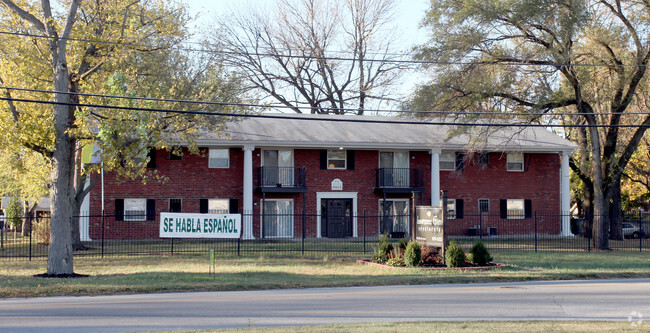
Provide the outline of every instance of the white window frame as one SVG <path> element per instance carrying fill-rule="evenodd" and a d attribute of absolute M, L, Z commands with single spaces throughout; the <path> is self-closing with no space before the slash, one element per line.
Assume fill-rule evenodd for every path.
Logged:
<path fill-rule="evenodd" d="M 524 219 L 525 217 L 525 200 L 523 199 L 506 199 L 506 211 L 507 219 Z M 521 208 L 517 207 L 513 207 L 513 205 L 521 206 Z M 519 213 L 514 213 L 516 212 L 521 212 Z"/>
<path fill-rule="evenodd" d="M 226 168 L 226 169 L 230 167 L 230 149 L 228 148 L 209 148 L 208 155 L 208 167 L 211 168 Z M 225 151 L 226 155 L 226 157 L 221 156 L 217 156 L 213 157 L 213 151 L 216 155 L 217 153 L 218 152 L 222 152 Z M 225 166 L 223 166 L 215 165 L 216 161 L 222 161 L 225 160 Z M 212 162 L 215 161 L 215 163 Z"/>
<path fill-rule="evenodd" d="M 211 214 L 229 214 L 230 204 L 230 199 L 220 198 L 210 198 L 212 199 L 207 199 L 208 201 L 208 213 Z"/>
<path fill-rule="evenodd" d="M 456 152 L 442 152 L 439 156 L 439 167 L 440 171 L 455 171 L 457 166 L 456 165 Z M 450 169 L 450 165 L 452 166 Z"/>
<path fill-rule="evenodd" d="M 477 202 L 478 206 L 477 208 L 478 208 L 479 213 L 489 213 L 490 211 L 490 200 L 487 198 L 479 198 Z M 487 203 L 487 210 L 485 211 L 481 211 L 481 202 L 484 201 Z"/>
<path fill-rule="evenodd" d="M 456 211 L 457 207 L 456 204 L 456 199 L 447 199 L 447 219 L 456 219 Z"/>
<path fill-rule="evenodd" d="M 147 210 L 146 212 L 147 204 L 147 199 L 135 198 L 125 198 L 124 201 L 124 208 L 123 213 L 124 217 L 124 221 L 147 221 Z M 132 213 L 127 213 L 127 211 L 134 212 Z M 140 209 L 132 209 L 134 208 L 142 208 Z"/>
<path fill-rule="evenodd" d="M 261 215 L 260 228 L 260 236 L 263 238 L 273 239 L 276 238 L 293 238 L 294 236 L 295 221 L 294 220 L 295 213 L 294 199 L 285 198 L 275 198 L 273 199 L 268 199 L 260 200 L 260 211 Z M 280 201 L 286 201 L 290 202 L 291 206 L 291 211 L 286 214 L 289 221 L 289 226 L 287 226 L 289 232 L 287 235 L 271 236 L 264 236 L 264 232 L 263 228 L 265 215 L 264 212 L 264 205 L 270 202 L 278 202 Z"/>
<path fill-rule="evenodd" d="M 507 153 L 507 171 L 512 172 L 523 172 L 524 170 L 524 154 L 522 153 Z"/>
<path fill-rule="evenodd" d="M 344 150 L 327 150 L 327 169 L 336 170 L 346 170 L 347 168 L 347 152 Z M 335 167 L 329 163 L 331 162 L 329 161 L 340 161 L 342 160 L 343 162 L 343 166 L 341 167 Z M 341 153 L 343 154 L 343 158 L 338 157 L 334 158 L 330 157 L 330 153 Z"/>
<path fill-rule="evenodd" d="M 406 202 L 406 223 L 405 234 L 408 235 L 410 234 L 410 199 L 399 198 L 391 199 L 393 198 L 388 198 L 384 201 L 391 202 Z M 383 205 L 384 199 L 378 199 L 378 204 L 379 204 L 378 208 L 379 212 L 378 217 L 378 230 L 382 229 L 381 228 L 381 220 L 383 217 Z M 395 221 L 393 219 L 393 226 L 395 225 Z M 392 217 L 395 218 L 395 216 Z"/>

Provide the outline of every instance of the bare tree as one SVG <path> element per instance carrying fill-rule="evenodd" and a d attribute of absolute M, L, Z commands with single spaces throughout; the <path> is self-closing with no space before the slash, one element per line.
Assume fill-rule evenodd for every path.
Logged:
<path fill-rule="evenodd" d="M 346 0 L 342 2 L 334 0 L 279 0 L 275 16 L 266 16 L 254 11 L 243 14 L 234 14 L 220 23 L 219 47 L 228 51 L 226 62 L 235 68 L 248 84 L 248 88 L 259 93 L 262 100 L 273 100 L 272 104 L 281 105 L 301 114 L 306 110 L 312 113 L 333 114 L 353 113 L 362 115 L 369 104 L 376 106 L 391 99 L 388 89 L 398 76 L 400 66 L 390 62 L 393 38 L 387 30 L 394 7 L 394 0 Z"/>
<path fill-rule="evenodd" d="M 540 122 L 538 114 L 572 113 L 551 118 L 556 124 L 579 125 L 584 127 L 574 129 L 567 127 L 564 132 L 580 147 L 577 156 L 571 159 L 572 170 L 584 184 L 585 205 L 593 205 L 593 215 L 601 217 L 594 221 L 593 232 L 595 246 L 600 249 L 609 249 L 609 237 L 620 238 L 620 183 L 623 172 L 650 124 L 650 116 L 636 117 L 632 112 L 636 103 L 635 97 L 641 95 L 648 84 L 647 66 L 650 61 L 650 45 L 647 38 L 650 7 L 649 0 L 565 0 L 551 1 L 535 0 L 503 1 L 491 0 L 475 1 L 433 0 L 424 22 L 431 31 L 431 41 L 419 50 L 420 58 L 439 65 L 435 79 L 431 84 L 421 87 L 412 101 L 415 108 L 424 109 L 441 106 L 460 112 L 469 110 L 482 111 L 486 104 L 493 103 L 490 108 L 497 118 L 502 111 L 521 113 L 518 122 Z"/>

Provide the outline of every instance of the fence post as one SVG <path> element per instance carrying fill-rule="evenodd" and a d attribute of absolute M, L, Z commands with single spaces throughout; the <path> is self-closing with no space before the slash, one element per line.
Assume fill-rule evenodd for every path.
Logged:
<path fill-rule="evenodd" d="M 305 213 L 305 208 L 303 203 L 302 218 L 302 254 L 304 257 L 305 251 L 305 240 L 306 234 L 305 227 L 306 223 L 305 218 L 306 218 Z"/>
<path fill-rule="evenodd" d="M 32 218 L 28 219 L 29 237 L 29 261 L 33 260 L 32 259 Z M 26 219 L 28 218 L 26 217 L 25 217 Z"/>
<path fill-rule="evenodd" d="M 106 211 L 102 210 L 102 220 L 101 239 L 101 258 L 104 258 L 104 247 L 105 229 L 105 212 Z"/>
<path fill-rule="evenodd" d="M 537 211 L 535 211 L 534 218 L 534 234 L 535 248 L 535 252 L 538 252 L 538 240 L 537 223 L 538 223 L 537 218 Z"/>
<path fill-rule="evenodd" d="M 363 215 L 363 252 L 365 255 L 366 251 L 366 210 L 364 210 Z"/>
<path fill-rule="evenodd" d="M 482 229 L 483 231 L 482 224 L 482 214 L 479 210 L 479 227 L 478 232 L 479 238 L 482 242 Z"/>
<path fill-rule="evenodd" d="M 587 215 L 587 225 L 589 230 L 587 232 L 587 252 L 591 252 L 591 228 L 592 230 L 594 226 L 593 215 L 591 216 Z"/>
<path fill-rule="evenodd" d="M 174 239 L 172 236 L 171 240 L 171 244 L 170 255 L 173 256 L 174 254 Z"/>
<path fill-rule="evenodd" d="M 644 222 L 643 219 L 643 215 L 641 215 L 641 211 L 639 211 L 639 252 L 643 252 L 643 237 L 645 237 L 645 230 L 643 230 L 643 226 Z M 625 238 L 625 236 L 622 237 Z"/>

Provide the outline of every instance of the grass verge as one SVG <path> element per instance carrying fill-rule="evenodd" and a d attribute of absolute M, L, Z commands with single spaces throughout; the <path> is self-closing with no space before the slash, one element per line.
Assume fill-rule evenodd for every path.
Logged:
<path fill-rule="evenodd" d="M 250 332 L 273 333 L 290 333 L 305 332 L 322 333 L 345 332 L 355 333 L 368 332 L 384 333 L 393 332 L 458 332 L 462 333 L 475 332 L 530 332 L 534 333 L 557 332 L 595 332 L 599 333 L 612 332 L 647 332 L 648 324 L 643 322 L 640 326 L 635 326 L 628 322 L 573 321 L 474 321 L 472 322 L 410 322 L 388 323 L 372 323 L 292 327 L 254 327 L 242 329 L 194 331 L 188 332 Z"/>
<path fill-rule="evenodd" d="M 322 258 L 230 257 L 218 259 L 214 275 L 208 274 L 209 268 L 208 256 L 175 256 L 171 257 L 151 256 L 75 260 L 75 272 L 89 277 L 69 279 L 54 279 L 38 278 L 33 275 L 45 272 L 46 261 L 4 261 L 0 267 L 0 297 L 22 297 L 68 295 L 85 295 L 187 291 L 245 290 L 262 289 L 391 285 L 454 283 L 500 282 L 507 281 L 650 277 L 650 257 L 645 253 L 598 252 L 586 253 L 558 252 L 514 252 L 494 254 L 495 261 L 506 263 L 509 267 L 485 271 L 436 271 L 418 268 L 412 269 L 390 269 L 356 264 L 353 257 Z"/>

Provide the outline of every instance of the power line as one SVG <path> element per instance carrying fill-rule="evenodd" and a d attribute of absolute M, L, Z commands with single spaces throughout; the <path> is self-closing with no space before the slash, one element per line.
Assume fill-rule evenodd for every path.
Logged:
<path fill-rule="evenodd" d="M 355 117 L 334 117 L 328 118 L 289 116 L 276 116 L 269 114 L 245 114 L 220 112 L 192 111 L 168 109 L 119 106 L 84 103 L 63 103 L 54 101 L 50 101 L 12 98 L 0 96 L 0 100 L 53 105 L 62 105 L 79 107 L 100 108 L 118 110 L 170 113 L 190 115 L 221 116 L 227 117 L 250 118 L 289 119 L 293 120 L 314 121 L 341 122 L 375 123 L 378 124 L 399 124 L 422 125 L 449 126 L 502 127 L 532 127 L 555 128 L 608 128 L 612 127 L 625 128 L 629 128 L 650 127 L 650 125 L 630 125 L 626 124 L 618 125 L 612 125 L 600 124 L 596 125 L 574 124 L 555 125 L 553 124 L 537 124 L 491 123 L 474 123 L 452 122 L 413 121 L 365 119 L 363 116 Z"/>
<path fill-rule="evenodd" d="M 365 58 L 364 61 L 369 62 L 400 64 L 423 65 L 477 65 L 486 66 L 490 65 L 509 66 L 546 66 L 559 67 L 563 66 L 586 67 L 647 67 L 649 64 L 606 64 L 584 63 L 571 63 L 573 64 L 548 62 L 544 61 L 538 62 L 523 63 L 512 61 L 481 61 L 477 62 L 467 61 L 433 61 L 406 59 L 383 59 Z M 164 49 L 181 50 L 193 52 L 213 53 L 233 56 L 274 57 L 292 59 L 320 60 L 343 61 L 358 61 L 358 58 L 341 57 L 302 55 L 285 54 L 270 52 L 228 51 L 224 50 L 211 50 L 200 48 L 178 47 L 169 47 Z M 143 44 L 104 41 L 95 39 L 75 38 L 70 37 L 64 39 L 70 41 L 133 47 L 148 48 L 161 48 Z M 43 35 L 39 35 L 28 33 L 20 33 L 16 32 L 0 31 L 0 34 L 49 39 L 54 39 L 54 37 Z M 599 57 L 595 59 L 613 59 Z M 643 58 L 629 58 L 632 59 L 645 59 Z M 65 38 L 57 37 L 61 39 Z"/>
<path fill-rule="evenodd" d="M 291 110 L 295 109 L 311 111 L 316 111 L 324 109 L 335 111 L 341 111 L 350 113 L 359 111 L 359 109 L 349 108 L 331 108 L 303 106 L 272 105 L 251 103 L 229 102 L 201 101 L 145 97 L 112 95 L 74 92 L 59 92 L 51 90 L 24 88 L 0 86 L 1 89 L 52 94 L 60 94 L 115 99 L 147 101 L 174 103 L 196 104 L 203 105 L 230 106 L 246 108 L 275 109 L 286 109 Z M 582 113 L 578 114 L 574 112 L 552 112 L 554 113 L 540 112 L 521 113 L 513 112 L 461 111 L 436 111 L 432 110 L 426 111 L 404 110 L 380 109 L 363 109 L 364 112 L 377 113 L 389 113 L 422 114 L 433 114 L 448 115 L 452 114 L 467 115 L 500 115 L 527 116 L 547 116 L 604 115 L 650 115 L 650 111 L 646 112 L 599 113 Z"/>

